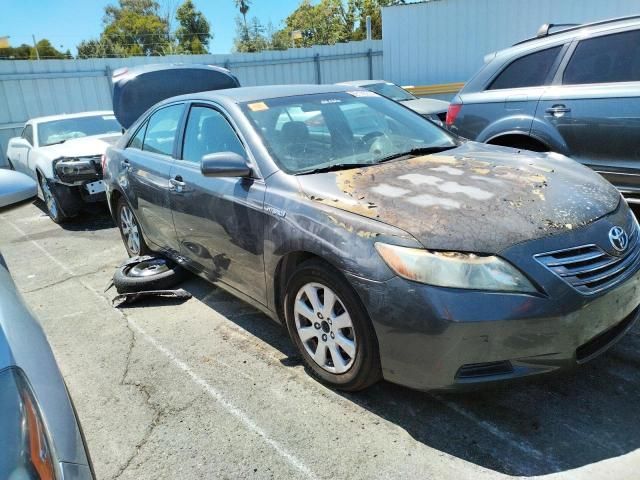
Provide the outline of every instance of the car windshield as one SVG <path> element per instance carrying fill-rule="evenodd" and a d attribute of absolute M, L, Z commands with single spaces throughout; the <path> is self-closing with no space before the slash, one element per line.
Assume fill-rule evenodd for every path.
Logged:
<path fill-rule="evenodd" d="M 365 85 L 362 87 L 386 97 L 399 102 L 411 100 L 415 100 L 416 97 L 400 87 L 392 83 L 388 82 L 383 82 Z"/>
<path fill-rule="evenodd" d="M 40 146 L 46 146 L 61 143 L 71 139 L 89 136 L 113 133 L 120 133 L 121 127 L 113 114 L 104 114 L 81 117 L 62 119 L 38 124 L 38 137 Z"/>
<path fill-rule="evenodd" d="M 306 95 L 247 102 L 242 107 L 263 139 L 265 145 L 276 162 L 286 173 L 297 174 L 308 173 L 315 170 L 374 164 L 417 151 L 442 150 L 457 147 L 457 141 L 453 136 L 417 114 L 388 99 L 368 91 L 357 90 L 352 92 L 346 92 Z"/>

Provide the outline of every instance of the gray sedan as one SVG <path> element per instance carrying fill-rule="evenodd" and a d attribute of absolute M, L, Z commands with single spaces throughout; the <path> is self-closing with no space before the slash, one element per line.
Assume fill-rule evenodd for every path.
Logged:
<path fill-rule="evenodd" d="M 441 126 L 445 123 L 449 102 L 437 99 L 427 98 L 419 98 L 403 88 L 391 82 L 380 80 L 359 80 L 339 83 L 339 85 L 343 85 L 363 88 L 383 96 L 400 103 L 413 110 L 417 113 Z"/>
<path fill-rule="evenodd" d="M 637 319 L 640 300 L 640 248 L 638 224 L 617 189 L 589 169 L 558 154 L 537 154 L 461 140 L 408 109 L 376 93 L 350 86 L 291 86 L 230 89 L 189 94 L 161 101 L 139 117 L 116 146 L 108 148 L 104 170 L 109 204 L 130 256 L 158 251 L 259 308 L 287 328 L 311 375 L 333 387 L 352 391 L 364 388 L 382 378 L 419 389 L 449 388 L 545 373 L 583 363 L 602 353 L 629 330 Z M 144 91 L 143 80 L 134 83 Z"/>
<path fill-rule="evenodd" d="M 64 382 L 46 338 L 39 324 L 25 305 L 15 286 L 7 268 L 0 255 L 0 479 L 50 479 L 81 480 L 94 478 L 89 457 L 78 421 Z M 37 191 L 35 182 L 25 175 L 14 171 L 0 170 L 0 211 L 25 201 L 32 201 Z"/>

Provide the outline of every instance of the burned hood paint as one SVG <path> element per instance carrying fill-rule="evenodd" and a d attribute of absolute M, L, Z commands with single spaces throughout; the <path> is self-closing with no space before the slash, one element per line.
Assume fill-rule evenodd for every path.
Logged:
<path fill-rule="evenodd" d="M 468 142 L 462 146 L 444 153 L 399 160 L 374 166 L 319 174 L 298 176 L 302 193 L 309 199 L 395 226 L 411 234 L 428 249 L 496 253 L 515 244 L 582 227 L 616 209 L 621 196 L 614 187 L 588 168 L 558 154 L 541 154 Z"/>

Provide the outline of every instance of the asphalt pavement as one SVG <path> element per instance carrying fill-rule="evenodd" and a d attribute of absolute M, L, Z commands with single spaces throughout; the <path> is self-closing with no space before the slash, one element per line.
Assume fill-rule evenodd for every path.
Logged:
<path fill-rule="evenodd" d="M 126 257 L 120 237 L 106 210 L 98 209 L 62 227 L 53 223 L 36 204 L 0 215 L 0 249 L 22 294 L 43 325 L 77 408 L 99 479 L 303 478 L 364 479 L 386 478 L 481 479 L 511 476 L 578 479 L 637 479 L 640 475 L 640 335 L 638 327 L 602 357 L 570 373 L 490 389 L 454 394 L 417 392 L 383 382 L 360 394 L 337 393 L 309 378 L 284 329 L 248 305 L 194 276 L 181 285 L 194 296 L 186 302 L 155 298 L 120 310 L 110 307 L 115 290 L 104 292 L 116 266 Z"/>

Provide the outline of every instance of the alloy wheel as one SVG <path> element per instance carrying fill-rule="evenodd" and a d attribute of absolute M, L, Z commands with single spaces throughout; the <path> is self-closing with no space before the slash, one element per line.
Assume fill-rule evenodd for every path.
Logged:
<path fill-rule="evenodd" d="M 136 220 L 132 212 L 128 206 L 125 205 L 120 208 L 120 225 L 122 233 L 126 241 L 129 251 L 135 256 L 140 254 L 141 245 L 139 228 Z"/>
<path fill-rule="evenodd" d="M 306 283 L 298 292 L 295 299 L 294 308 L 295 324 L 297 333 L 306 351 L 318 366 L 331 373 L 340 374 L 347 372 L 353 364 L 356 357 L 357 347 L 355 332 L 351 317 L 341 300 L 331 288 L 319 283 Z"/>

